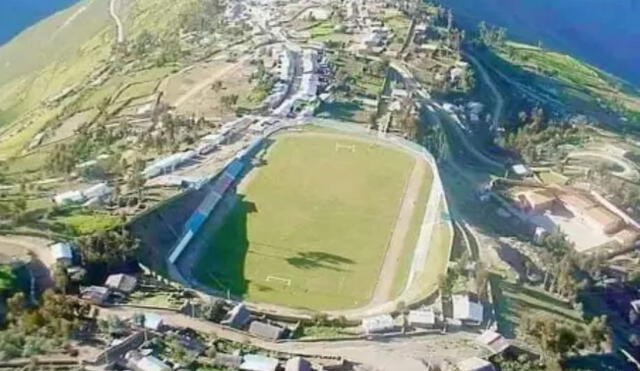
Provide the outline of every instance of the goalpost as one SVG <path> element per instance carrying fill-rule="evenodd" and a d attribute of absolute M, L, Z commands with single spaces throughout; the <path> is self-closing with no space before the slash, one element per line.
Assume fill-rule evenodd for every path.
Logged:
<path fill-rule="evenodd" d="M 266 277 L 266 282 L 279 282 L 283 284 L 283 286 L 291 287 L 291 280 L 289 279 L 276 276 L 272 276 L 270 275 Z"/>

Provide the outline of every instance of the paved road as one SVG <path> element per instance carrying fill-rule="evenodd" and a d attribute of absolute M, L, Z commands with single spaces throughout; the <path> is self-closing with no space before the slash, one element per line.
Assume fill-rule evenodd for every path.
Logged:
<path fill-rule="evenodd" d="M 491 91 L 494 98 L 495 104 L 493 113 L 492 118 L 492 127 L 496 130 L 500 128 L 500 120 L 502 119 L 502 115 L 504 107 L 504 99 L 499 90 L 496 86 L 484 67 L 474 56 L 469 53 L 464 52 L 464 54 L 476 67 L 479 72 L 481 77 L 485 83 Z"/>

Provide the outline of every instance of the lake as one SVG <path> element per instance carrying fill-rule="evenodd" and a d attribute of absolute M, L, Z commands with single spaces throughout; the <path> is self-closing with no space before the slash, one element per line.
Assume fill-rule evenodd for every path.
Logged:
<path fill-rule="evenodd" d="M 640 86 L 640 0 L 438 0 L 442 5 L 453 9 L 457 21 L 465 27 L 475 27 L 482 19 L 489 23 L 506 27 L 511 38 L 531 43 L 537 43 L 539 39 L 547 47 L 567 53 Z"/>
<path fill-rule="evenodd" d="M 67 8 L 80 0 L 0 0 L 0 45 L 5 43 L 25 29 L 42 19 L 58 11 Z"/>

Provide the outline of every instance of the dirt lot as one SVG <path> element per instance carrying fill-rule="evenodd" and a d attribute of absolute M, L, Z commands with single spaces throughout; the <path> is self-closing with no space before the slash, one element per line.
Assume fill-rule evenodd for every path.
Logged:
<path fill-rule="evenodd" d="M 218 117 L 232 114 L 231 110 L 223 108 L 220 102 L 221 96 L 237 94 L 239 98 L 238 105 L 243 105 L 242 99 L 250 94 L 254 85 L 248 81 L 255 68 L 246 58 L 233 63 L 222 61 L 217 61 L 210 64 L 200 65 L 172 76 L 163 85 L 164 96 L 167 103 L 175 107 L 177 112 L 188 115 L 193 114 L 209 117 Z M 218 81 L 222 83 L 221 90 L 212 89 L 212 85 Z"/>

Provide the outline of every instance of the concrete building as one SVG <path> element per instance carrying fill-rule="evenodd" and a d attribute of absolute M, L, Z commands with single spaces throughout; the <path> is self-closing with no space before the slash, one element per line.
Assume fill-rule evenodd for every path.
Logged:
<path fill-rule="evenodd" d="M 70 242 L 60 242 L 55 244 L 51 245 L 50 250 L 51 248 L 51 253 L 56 262 L 63 265 L 67 266 L 71 265 L 73 258 L 73 248 Z"/>
<path fill-rule="evenodd" d="M 592 227 L 606 234 L 613 234 L 621 230 L 625 223 L 620 217 L 608 210 L 589 197 L 576 192 L 561 192 L 557 195 L 564 207 L 572 213 L 573 215 Z"/>
<path fill-rule="evenodd" d="M 422 308 L 424 309 L 414 310 L 410 311 L 407 319 L 410 326 L 417 328 L 431 328 L 435 325 L 436 321 L 435 314 L 432 308 Z"/>
<path fill-rule="evenodd" d="M 268 340 L 274 341 L 280 339 L 284 333 L 284 329 L 273 325 L 258 321 L 252 321 L 249 328 L 249 333 L 255 336 Z"/>
<path fill-rule="evenodd" d="M 363 319 L 361 325 L 363 329 L 366 334 L 370 334 L 388 332 L 395 328 L 394 319 L 388 314 L 384 314 L 365 318 Z"/>
<path fill-rule="evenodd" d="M 540 214 L 552 208 L 552 207 L 556 201 L 556 196 L 552 191 L 544 189 L 537 189 L 517 194 L 518 202 L 518 206 L 523 212 Z"/>
<path fill-rule="evenodd" d="M 276 371 L 279 365 L 279 361 L 273 358 L 267 357 L 260 355 L 248 354 L 244 356 L 243 362 L 240 366 L 240 370 L 249 371 Z"/>
<path fill-rule="evenodd" d="M 127 362 L 128 366 L 134 371 L 170 371 L 173 369 L 166 364 L 155 357 L 150 355 L 146 356 L 141 356 L 139 353 L 135 352 L 134 355 L 129 356 Z"/>
<path fill-rule="evenodd" d="M 305 359 L 301 357 L 295 357 L 288 360 L 285 365 L 285 371 L 312 371 L 311 364 L 310 362 Z"/>
<path fill-rule="evenodd" d="M 105 282 L 105 286 L 115 291 L 123 293 L 128 294 L 132 293 L 135 289 L 137 284 L 137 279 L 133 276 L 125 274 L 114 274 L 109 276 Z"/>
<path fill-rule="evenodd" d="M 482 323 L 484 316 L 484 309 L 482 304 L 472 298 L 467 294 L 452 295 L 453 307 L 453 318 L 460 321 L 464 324 L 476 326 L 480 325 Z"/>
<path fill-rule="evenodd" d="M 145 313 L 144 314 L 144 327 L 150 330 L 157 331 L 161 330 L 164 324 L 164 322 L 161 316 L 155 313 L 147 312 Z"/>
<path fill-rule="evenodd" d="M 75 190 L 77 191 L 70 191 L 58 194 L 59 195 L 54 196 L 53 200 L 56 204 L 61 205 L 66 205 L 70 204 L 79 203 L 85 201 L 85 197 L 82 192 Z"/>
<path fill-rule="evenodd" d="M 112 194 L 113 190 L 107 183 L 99 183 L 84 190 L 82 193 L 86 199 L 101 199 L 106 197 Z"/>
<path fill-rule="evenodd" d="M 97 305 L 101 305 L 106 303 L 111 293 L 107 287 L 99 286 L 91 286 L 87 287 L 80 288 L 80 297 L 84 300 L 91 302 Z"/>

